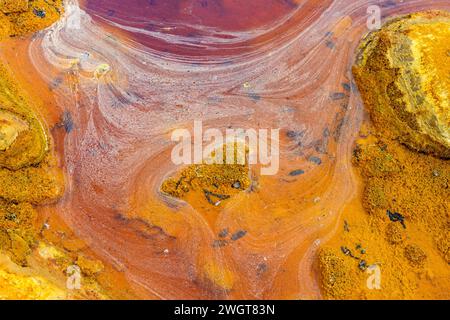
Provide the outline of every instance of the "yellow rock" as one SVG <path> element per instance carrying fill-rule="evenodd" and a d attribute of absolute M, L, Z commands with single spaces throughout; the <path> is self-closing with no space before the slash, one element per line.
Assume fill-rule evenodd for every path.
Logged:
<path fill-rule="evenodd" d="M 361 46 L 356 65 L 353 70 L 357 84 L 365 104 L 369 110 L 373 121 L 377 129 L 407 145 L 412 149 L 433 154 L 439 157 L 450 158 L 450 33 L 450 13 L 442 11 L 429 11 L 409 15 L 394 20 L 388 23 L 379 30 L 368 35 Z"/>
<path fill-rule="evenodd" d="M 27 299 L 25 300 L 48 299 L 64 299 L 66 295 L 64 291 L 55 286 L 42 277 L 27 276 L 10 273 L 0 269 L 0 299 L 10 299 L 19 300 Z"/>
<path fill-rule="evenodd" d="M 19 88 L 11 78 L 7 69 L 0 64 L 0 164 L 0 168 L 5 167 L 9 169 L 15 170 L 41 162 L 48 150 L 48 136 L 43 123 L 29 104 Z"/>
<path fill-rule="evenodd" d="M 19 134 L 28 129 L 27 123 L 11 113 L 5 112 L 0 110 L 0 151 L 4 151 L 10 147 L 14 142 L 17 138 Z"/>

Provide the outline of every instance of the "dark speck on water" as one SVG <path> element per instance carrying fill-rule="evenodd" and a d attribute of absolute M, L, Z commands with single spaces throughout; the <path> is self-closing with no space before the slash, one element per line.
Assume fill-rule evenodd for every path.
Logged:
<path fill-rule="evenodd" d="M 351 85 L 348 83 L 342 83 L 342 88 L 343 86 L 344 90 L 349 92 L 350 90 L 351 92 Z"/>
<path fill-rule="evenodd" d="M 223 229 L 223 231 L 222 229 L 218 235 L 220 238 L 224 238 L 225 237 L 229 234 L 229 230 L 227 229 Z"/>
<path fill-rule="evenodd" d="M 384 2 L 381 4 L 381 7 L 385 8 L 394 7 L 397 5 L 395 1 L 391 0 Z"/>
<path fill-rule="evenodd" d="M 315 164 L 319 165 L 323 162 L 322 161 L 319 157 L 314 156 L 310 156 L 308 160 L 311 162 L 315 163 Z"/>
<path fill-rule="evenodd" d="M 50 90 L 53 90 L 59 87 L 63 82 L 63 78 L 61 77 L 55 77 L 57 78 L 53 79 L 50 85 Z"/>
<path fill-rule="evenodd" d="M 301 175 L 305 173 L 304 170 L 299 169 L 297 170 L 292 171 L 288 174 L 291 176 L 296 176 Z"/>
<path fill-rule="evenodd" d="M 344 99 L 346 96 L 346 94 L 342 92 L 335 92 L 330 94 L 330 98 L 333 100 L 337 100 Z"/>
<path fill-rule="evenodd" d="M 299 138 L 303 137 L 304 133 L 304 131 L 299 131 L 289 130 L 286 132 L 286 136 L 289 138 L 296 138 L 300 137 Z"/>
<path fill-rule="evenodd" d="M 259 95 L 255 93 L 249 93 L 248 95 L 250 99 L 253 99 L 251 100 L 257 101 L 261 100 L 261 99 L 260 95 Z"/>
<path fill-rule="evenodd" d="M 62 124 L 66 132 L 69 133 L 73 130 L 74 125 L 71 113 L 68 111 L 64 111 L 62 118 Z"/>
<path fill-rule="evenodd" d="M 333 49 L 335 46 L 334 42 L 329 40 L 327 42 L 326 40 L 326 45 L 328 48 Z"/>
<path fill-rule="evenodd" d="M 241 238 L 245 236 L 247 232 L 243 230 L 241 230 L 237 232 L 232 235 L 231 238 L 234 241 L 239 240 Z"/>
<path fill-rule="evenodd" d="M 266 272 L 268 268 L 267 264 L 263 263 L 262 263 L 257 266 L 257 270 L 256 270 L 258 275 L 260 275 Z"/>
<path fill-rule="evenodd" d="M 364 271 L 365 270 L 367 269 L 367 264 L 365 260 L 361 260 L 359 263 L 359 268 Z"/>

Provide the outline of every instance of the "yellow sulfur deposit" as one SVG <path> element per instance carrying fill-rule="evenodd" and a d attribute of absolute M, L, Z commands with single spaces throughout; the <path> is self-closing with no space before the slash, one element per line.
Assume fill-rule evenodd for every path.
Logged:
<path fill-rule="evenodd" d="M 207 164 L 191 165 L 183 169 L 176 178 L 172 177 L 164 181 L 162 185 L 161 190 L 165 193 L 178 198 L 183 198 L 190 192 L 196 192 L 202 194 L 208 202 L 214 205 L 218 205 L 221 201 L 226 199 L 240 191 L 246 190 L 250 186 L 249 169 L 248 165 L 235 163 L 231 164 L 226 164 L 226 144 L 223 146 L 224 154 L 223 164 Z M 235 144 L 235 159 L 237 158 L 236 153 L 239 148 Z"/>
<path fill-rule="evenodd" d="M 328 299 L 449 299 L 448 288 L 450 284 L 450 238 L 449 225 L 450 189 L 450 164 L 448 158 L 450 154 L 449 64 L 450 15 L 445 12 L 424 12 L 398 18 L 386 24 L 381 30 L 371 34 L 364 40 L 353 72 L 364 103 L 371 116 L 372 124 L 364 124 L 353 155 L 353 164 L 358 168 L 364 183 L 361 209 L 359 203 L 344 212 L 341 232 L 337 234 L 319 254 L 319 269 L 323 294 Z"/>
<path fill-rule="evenodd" d="M 11 299 L 42 300 L 46 299 L 51 300 L 62 299 L 66 298 L 66 293 L 62 290 L 49 282 L 45 278 L 37 276 L 29 276 L 16 274 L 5 271 L 0 268 L 0 299 Z"/>
<path fill-rule="evenodd" d="M 0 121 L 1 125 L 0 134 L 0 167 L 16 170 L 28 166 L 37 164 L 42 161 L 48 149 L 48 138 L 42 122 L 38 117 L 13 81 L 4 67 L 0 64 Z"/>
<path fill-rule="evenodd" d="M 442 11 L 431 11 L 411 15 L 389 22 L 379 31 L 371 33 L 363 42 L 356 65 L 353 70 L 362 97 L 371 114 L 372 119 L 377 129 L 416 150 L 433 154 L 440 157 L 450 158 L 450 99 L 448 95 L 450 88 L 450 14 Z"/>

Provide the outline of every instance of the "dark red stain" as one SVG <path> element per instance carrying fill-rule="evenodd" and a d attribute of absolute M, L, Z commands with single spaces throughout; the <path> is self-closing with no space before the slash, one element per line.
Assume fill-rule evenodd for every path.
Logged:
<path fill-rule="evenodd" d="M 302 16 L 308 18 L 306 13 L 312 9 L 323 5 L 330 1 L 322 0 L 309 1 L 289 0 L 125 0 L 87 0 L 83 6 L 85 10 L 99 21 L 105 20 L 121 24 L 121 25 L 148 31 L 154 34 L 145 34 L 129 32 L 130 37 L 144 45 L 161 52 L 165 52 L 184 56 L 227 55 L 245 52 L 255 48 L 265 30 L 273 31 L 272 27 L 302 6 Z M 162 35 L 175 35 L 182 43 L 169 39 L 162 39 L 156 36 L 155 33 Z M 256 39 L 253 34 L 242 37 L 244 32 L 255 32 Z"/>

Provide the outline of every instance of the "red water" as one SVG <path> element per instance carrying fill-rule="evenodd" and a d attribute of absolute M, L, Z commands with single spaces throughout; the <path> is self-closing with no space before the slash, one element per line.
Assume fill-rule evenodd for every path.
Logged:
<path fill-rule="evenodd" d="M 87 12 L 93 15 L 99 21 L 104 20 L 120 25 L 122 29 L 127 30 L 128 35 L 137 41 L 155 50 L 187 56 L 221 55 L 240 54 L 257 49 L 266 41 L 272 41 L 274 37 L 284 38 L 287 24 L 298 24 L 300 19 L 307 25 L 315 20 L 322 11 L 330 5 L 330 0 L 303 1 L 299 0 L 255 0 L 251 1 L 227 0 L 133 0 L 126 1 L 116 0 L 88 0 L 84 6 Z M 299 10 L 303 11 L 301 17 L 293 13 Z"/>

